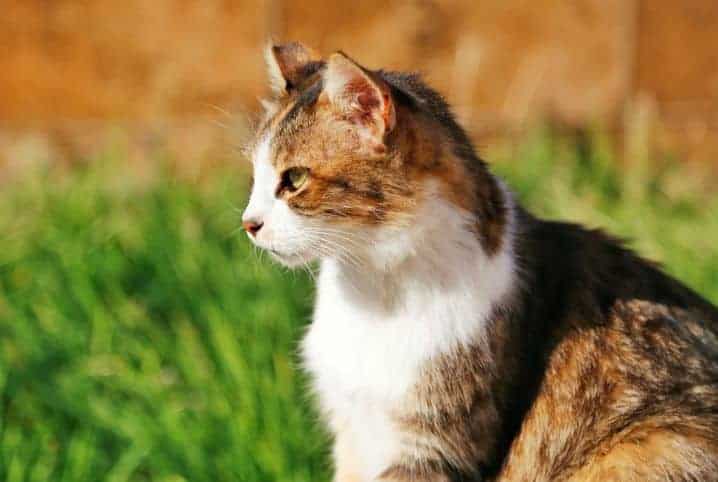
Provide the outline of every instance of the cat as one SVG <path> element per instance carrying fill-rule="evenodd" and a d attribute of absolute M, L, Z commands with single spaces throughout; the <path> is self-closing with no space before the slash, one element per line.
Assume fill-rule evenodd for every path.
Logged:
<path fill-rule="evenodd" d="M 269 46 L 266 55 L 273 93 L 252 145 L 253 185 L 242 223 L 252 241 L 285 266 L 296 267 L 320 260 L 314 317 L 302 344 L 302 356 L 333 439 L 334 481 L 673 481 L 718 480 L 718 310 L 703 298 L 601 231 L 536 218 L 520 205 L 506 185 L 490 173 L 441 96 L 412 74 L 367 69 L 340 51 L 325 59 L 299 42 Z"/>

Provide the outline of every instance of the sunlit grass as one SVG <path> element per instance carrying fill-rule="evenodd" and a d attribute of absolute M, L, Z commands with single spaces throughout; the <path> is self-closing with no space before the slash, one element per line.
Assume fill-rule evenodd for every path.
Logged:
<path fill-rule="evenodd" d="M 247 481 L 328 481 L 327 448 L 306 395 L 305 380 L 297 368 L 296 343 L 309 317 L 312 295 L 311 280 L 303 273 L 288 273 L 257 257 L 237 228 L 246 187 L 242 176 L 229 170 L 217 170 L 196 181 L 166 173 L 141 182 L 126 174 L 119 155 L 97 160 L 67 175 L 39 174 L 1 187 L 0 207 L 0 478 L 9 481 Z M 633 239 L 632 246 L 666 264 L 667 269 L 713 300 L 718 302 L 718 193 L 707 193 L 682 171 L 669 167 L 646 169 L 640 166 L 618 169 L 605 139 L 597 137 L 582 147 L 542 132 L 513 149 L 494 149 L 486 153 L 532 211 L 551 217 L 581 221 Z"/>

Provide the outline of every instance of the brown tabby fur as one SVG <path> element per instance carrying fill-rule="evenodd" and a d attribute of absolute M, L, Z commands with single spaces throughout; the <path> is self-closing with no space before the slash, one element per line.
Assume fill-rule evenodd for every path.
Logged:
<path fill-rule="evenodd" d="M 603 233 L 575 225 L 541 220 L 515 206 L 513 248 L 521 276 L 510 303 L 496 309 L 488 329 L 489 348 L 477 342 L 430 361 L 396 420 L 414 440 L 412 455 L 395 462 L 380 478 L 387 481 L 693 481 L 718 479 L 718 310 L 685 286 Z M 310 168 L 312 183 L 294 193 L 281 193 L 296 212 L 364 226 L 408 222 L 418 203 L 426 179 L 439 179 L 444 198 L 476 214 L 476 233 L 486 252 L 493 255 L 506 239 L 508 204 L 498 182 L 478 157 L 441 97 L 412 75 L 361 69 L 379 90 L 387 94 L 396 115 L 396 127 L 388 133 L 382 146 L 365 147 L 324 93 L 322 77 L 327 62 L 297 43 L 272 50 L 288 82 L 278 87 L 279 97 L 258 132 L 274 132 L 274 162 L 278 172 L 297 165 Z M 356 481 L 352 467 L 362 465 L 347 442 L 338 443 L 337 481 Z"/>

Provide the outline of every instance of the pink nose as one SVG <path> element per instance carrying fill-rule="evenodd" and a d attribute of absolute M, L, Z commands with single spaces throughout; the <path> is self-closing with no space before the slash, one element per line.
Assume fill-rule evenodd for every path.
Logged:
<path fill-rule="evenodd" d="M 252 219 L 251 220 L 243 221 L 242 223 L 243 227 L 250 235 L 255 236 L 260 231 L 264 224 L 263 222 Z"/>

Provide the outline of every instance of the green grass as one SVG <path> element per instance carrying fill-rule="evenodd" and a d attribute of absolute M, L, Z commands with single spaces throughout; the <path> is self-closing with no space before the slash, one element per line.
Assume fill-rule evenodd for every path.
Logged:
<path fill-rule="evenodd" d="M 68 174 L 34 174 L 0 189 L 0 481 L 90 481 L 328 481 L 327 445 L 305 392 L 306 380 L 296 367 L 295 345 L 310 314 L 312 282 L 302 273 L 288 273 L 259 259 L 236 229 L 246 188 L 241 175 L 223 169 L 205 174 L 200 182 L 165 173 L 149 181 L 136 179 L 123 170 L 121 158 L 97 160 Z M 550 217 L 581 221 L 636 240 L 632 244 L 714 301 L 718 301 L 718 193 L 702 188 L 699 180 L 667 164 L 647 169 L 642 161 L 619 170 L 606 140 L 597 136 L 582 146 L 538 132 L 516 148 L 494 148 L 489 155 L 531 209 Z"/>

